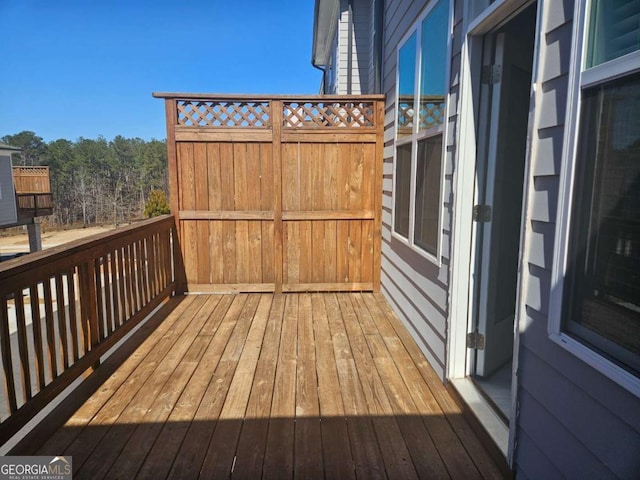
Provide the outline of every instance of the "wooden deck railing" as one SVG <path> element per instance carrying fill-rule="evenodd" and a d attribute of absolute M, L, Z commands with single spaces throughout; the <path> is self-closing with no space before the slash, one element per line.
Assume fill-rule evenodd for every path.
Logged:
<path fill-rule="evenodd" d="M 52 214 L 53 206 L 52 193 L 16 193 L 16 203 L 19 217 L 20 215 L 25 214 L 29 216 L 40 216 Z"/>
<path fill-rule="evenodd" d="M 0 264 L 0 348 L 4 386 L 0 435 L 0 444 L 4 443 L 86 370 L 99 364 L 101 356 L 174 291 L 174 266 L 175 224 L 172 216 L 163 216 L 114 231 L 64 245 Z"/>

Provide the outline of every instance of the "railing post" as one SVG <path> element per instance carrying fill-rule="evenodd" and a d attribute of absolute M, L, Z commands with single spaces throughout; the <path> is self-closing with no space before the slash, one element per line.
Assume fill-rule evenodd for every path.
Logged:
<path fill-rule="evenodd" d="M 178 163 L 175 136 L 175 128 L 178 122 L 177 111 L 177 100 L 173 99 L 165 99 L 165 108 L 167 135 L 168 168 L 169 190 L 169 197 L 171 213 L 174 217 L 174 222 L 175 228 L 172 236 L 174 267 L 175 293 L 182 294 L 187 291 L 187 282 L 180 245 L 180 236 L 178 230 L 180 224 L 179 219 L 179 200 Z"/>

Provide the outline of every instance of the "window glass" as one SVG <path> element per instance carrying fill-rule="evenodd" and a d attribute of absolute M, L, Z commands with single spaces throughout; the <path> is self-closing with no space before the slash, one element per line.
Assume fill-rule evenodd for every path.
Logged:
<path fill-rule="evenodd" d="M 418 142 L 416 184 L 415 223 L 414 243 L 433 255 L 437 255 L 437 247 L 439 223 L 440 199 L 441 160 L 442 144 L 442 134 Z"/>
<path fill-rule="evenodd" d="M 444 105 L 446 61 L 448 35 L 448 7 L 446 2 L 439 2 L 432 10 L 422 23 L 421 40 L 421 74 L 420 79 L 419 130 L 425 130 L 442 124 L 444 120 Z"/>
<path fill-rule="evenodd" d="M 640 114 L 640 74 L 583 90 L 580 149 L 577 156 L 570 248 L 566 275 L 569 287 L 565 292 L 564 330 L 587 343 L 615 362 L 636 374 L 640 374 Z"/>
<path fill-rule="evenodd" d="M 399 71 L 398 78 L 399 84 L 398 89 L 399 93 L 398 110 L 398 124 L 397 133 L 398 139 L 412 134 L 413 128 L 414 106 L 415 84 L 416 55 L 417 41 L 415 32 L 400 49 L 398 61 L 399 63 Z"/>
<path fill-rule="evenodd" d="M 405 237 L 409 237 L 409 217 L 411 166 L 411 144 L 406 144 L 397 147 L 395 182 L 395 218 L 394 227 L 395 231 Z"/>
<path fill-rule="evenodd" d="M 596 66 L 640 49 L 640 0 L 594 0 L 592 4 L 589 31 L 589 43 L 587 55 L 587 68 Z"/>
<path fill-rule="evenodd" d="M 443 142 L 446 113 L 445 99 L 447 91 L 450 9 L 450 2 L 443 0 L 431 0 L 423 16 L 417 18 L 406 39 L 398 48 L 398 67 L 396 139 L 402 140 L 396 146 L 396 160 L 394 174 L 394 214 L 393 231 L 403 237 L 407 244 L 436 261 L 439 255 L 440 225 L 440 195 L 442 178 Z"/>

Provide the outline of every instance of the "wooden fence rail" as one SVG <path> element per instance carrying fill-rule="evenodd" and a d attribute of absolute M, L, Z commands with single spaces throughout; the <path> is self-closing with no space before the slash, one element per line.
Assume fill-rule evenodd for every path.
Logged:
<path fill-rule="evenodd" d="M 0 264 L 0 352 L 4 390 L 1 400 L 0 445 L 4 443 L 86 370 L 98 364 L 101 356 L 174 291 L 174 259 L 173 248 L 177 248 L 175 225 L 173 216 L 163 216 L 114 231 L 74 242 Z"/>

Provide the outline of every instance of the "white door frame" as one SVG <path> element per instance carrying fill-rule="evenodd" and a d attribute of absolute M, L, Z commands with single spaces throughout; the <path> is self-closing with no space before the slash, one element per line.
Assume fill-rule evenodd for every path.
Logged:
<path fill-rule="evenodd" d="M 536 0 L 496 0 L 474 18 L 469 18 L 479 9 L 476 0 L 466 0 L 464 7 L 464 36 L 461 55 L 460 82 L 459 126 L 457 134 L 458 159 L 456 176 L 452 234 L 453 238 L 450 292 L 451 302 L 448 337 L 447 379 L 459 379 L 467 377 L 471 372 L 472 365 L 467 360 L 466 337 L 473 324 L 473 294 L 475 287 L 472 276 L 476 253 L 472 243 L 473 223 L 472 219 L 476 178 L 476 124 L 478 120 L 479 91 L 483 45 L 482 36 Z M 531 141 L 535 120 L 535 110 L 530 110 L 527 137 L 527 149 L 525 161 L 525 183 L 523 187 L 523 204 L 521 229 L 516 310 L 514 325 L 514 357 L 512 373 L 512 405 L 509 423 L 507 461 L 512 466 L 514 453 L 517 404 L 517 377 L 519 342 L 519 320 L 522 316 L 522 288 L 523 254 L 526 244 L 525 232 L 527 221 L 525 217 L 530 187 Z M 540 29 L 545 0 L 538 0 L 537 18 L 532 75 L 533 105 L 535 105 L 536 88 L 539 75 Z"/>

